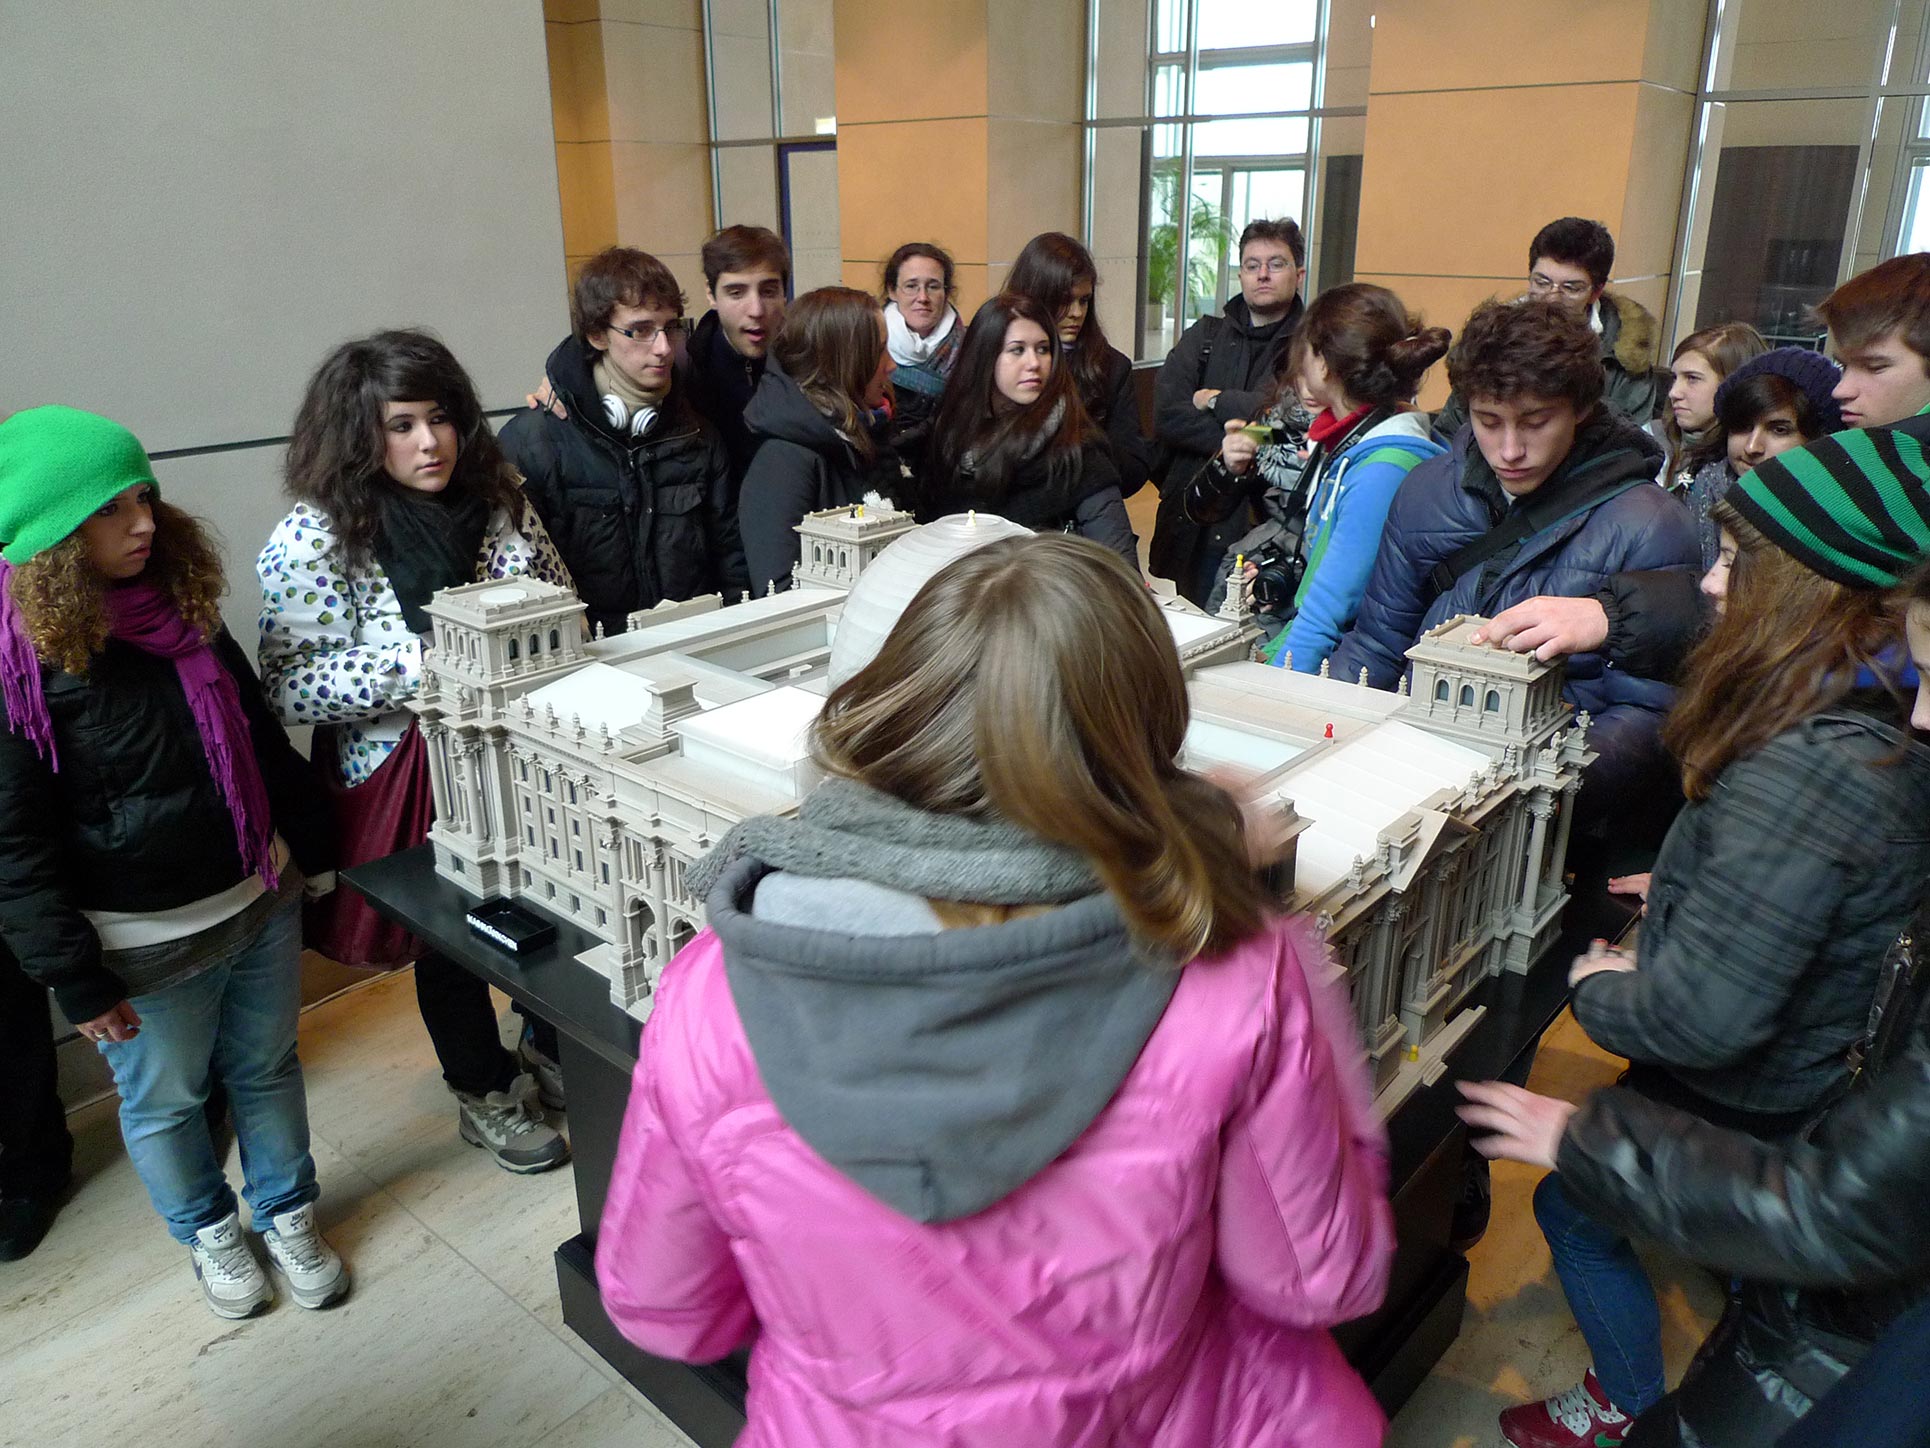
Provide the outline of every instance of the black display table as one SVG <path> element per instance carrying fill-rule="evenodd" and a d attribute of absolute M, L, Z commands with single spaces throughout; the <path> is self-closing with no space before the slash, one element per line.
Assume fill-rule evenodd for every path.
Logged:
<path fill-rule="evenodd" d="M 565 1322 L 702 1448 L 725 1448 L 745 1425 L 742 1360 L 693 1367 L 643 1354 L 620 1336 L 602 1310 L 593 1271 L 594 1247 L 639 1044 L 640 1024 L 610 1002 L 607 983 L 573 958 L 598 943 L 590 934 L 531 900 L 523 902 L 557 923 L 557 940 L 524 958 L 485 945 L 464 922 L 473 897 L 435 875 L 431 848 L 426 845 L 344 872 L 344 878 L 386 916 L 556 1026 L 569 1097 L 569 1122 L 580 1231 L 554 1252 Z M 1386 1302 L 1373 1316 L 1345 1326 L 1335 1334 L 1390 1416 L 1408 1398 L 1458 1333 L 1465 1301 L 1467 1262 L 1449 1246 L 1451 1217 L 1460 1188 L 1464 1130 L 1454 1113 L 1453 1079 L 1499 1077 L 1536 1043 L 1566 1004 L 1566 965 L 1585 943 L 1562 938 L 1527 976 L 1500 976 L 1480 986 L 1474 1000 L 1488 1010 L 1451 1057 L 1450 1068 L 1434 1085 L 1416 1088 L 1389 1122 L 1398 1249 Z"/>

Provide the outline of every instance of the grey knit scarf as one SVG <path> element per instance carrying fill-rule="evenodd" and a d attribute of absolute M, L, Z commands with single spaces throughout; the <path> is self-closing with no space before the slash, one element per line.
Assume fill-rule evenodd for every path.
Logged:
<path fill-rule="evenodd" d="M 795 818 L 756 816 L 737 824 L 687 875 L 694 898 L 706 900 L 716 880 L 738 859 L 751 856 L 781 870 L 818 878 L 857 877 L 932 899 L 999 905 L 1058 904 L 1092 895 L 1101 888 L 1087 861 L 1074 851 L 1042 841 L 1011 824 L 922 811 L 857 781 L 835 778 L 825 781 L 802 802 Z"/>

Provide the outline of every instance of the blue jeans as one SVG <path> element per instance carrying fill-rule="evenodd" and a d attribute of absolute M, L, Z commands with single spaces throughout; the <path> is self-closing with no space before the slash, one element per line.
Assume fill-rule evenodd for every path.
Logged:
<path fill-rule="evenodd" d="M 1558 1174 L 1551 1173 L 1537 1186 L 1533 1201 L 1536 1218 L 1544 1233 L 1567 1300 L 1591 1352 L 1597 1379 L 1615 1406 L 1632 1417 L 1646 1410 L 1664 1394 L 1664 1378 L 1659 1311 L 1653 1288 L 1628 1239 L 1588 1216 L 1565 1191 Z"/>
<path fill-rule="evenodd" d="M 198 1231 L 237 1211 L 236 1198 L 217 1157 L 203 1107 L 215 1076 L 225 1085 L 240 1151 L 246 1196 L 258 1225 L 316 1199 L 318 1194 L 296 1038 L 300 1001 L 300 894 L 277 905 L 257 935 L 187 980 L 130 1001 L 141 1021 L 138 1035 L 123 1043 L 101 1043 L 121 1097 L 120 1121 L 129 1156 L 151 1200 L 177 1241 L 190 1244 Z"/>

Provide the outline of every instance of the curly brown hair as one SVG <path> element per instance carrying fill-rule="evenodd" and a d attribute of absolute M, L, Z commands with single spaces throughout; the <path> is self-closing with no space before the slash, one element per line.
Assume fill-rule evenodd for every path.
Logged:
<path fill-rule="evenodd" d="M 1570 401 L 1578 414 L 1588 414 L 1601 399 L 1605 384 L 1599 341 L 1585 320 L 1551 302 L 1529 299 L 1504 302 L 1491 300 L 1476 306 L 1447 356 L 1448 375 L 1453 391 L 1471 404 L 1477 399 L 1508 404 L 1527 397 Z"/>
<path fill-rule="evenodd" d="M 15 569 L 9 587 L 35 652 L 46 663 L 73 675 L 84 675 L 109 638 L 108 580 L 91 565 L 84 536 L 78 531 Z M 203 522 L 163 501 L 157 492 L 151 499 L 154 527 L 150 557 L 140 579 L 158 585 L 171 596 L 185 621 L 206 638 L 213 638 L 221 626 L 219 604 L 226 587 L 217 542 Z"/>

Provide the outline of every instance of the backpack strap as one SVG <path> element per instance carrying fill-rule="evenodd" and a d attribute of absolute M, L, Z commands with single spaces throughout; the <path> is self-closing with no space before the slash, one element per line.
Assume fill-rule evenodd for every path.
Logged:
<path fill-rule="evenodd" d="M 1623 493 L 1654 481 L 1650 475 L 1626 476 L 1618 473 L 1576 494 L 1550 499 L 1543 503 L 1533 497 L 1515 506 L 1499 523 L 1434 566 L 1428 575 L 1425 604 L 1428 608 L 1469 571 L 1494 557 L 1498 553 L 1570 518 L 1584 514 Z"/>

